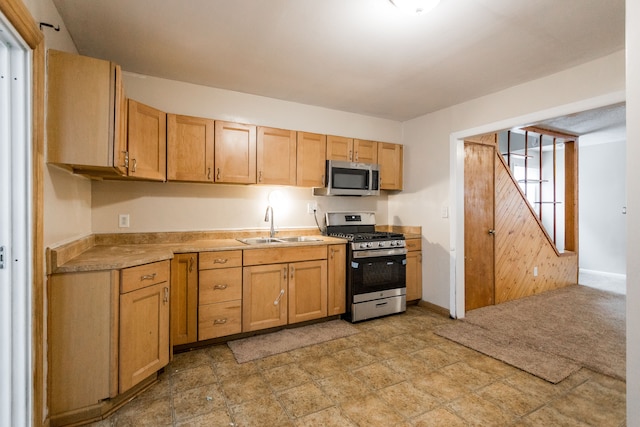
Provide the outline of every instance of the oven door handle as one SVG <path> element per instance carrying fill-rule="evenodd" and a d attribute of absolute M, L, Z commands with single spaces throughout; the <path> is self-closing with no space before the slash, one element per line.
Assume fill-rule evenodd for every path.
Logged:
<path fill-rule="evenodd" d="M 391 249 L 381 249 L 358 251 L 352 251 L 352 258 L 355 259 L 370 258 L 374 258 L 383 256 L 406 255 L 407 251 L 406 248 L 395 248 Z"/>

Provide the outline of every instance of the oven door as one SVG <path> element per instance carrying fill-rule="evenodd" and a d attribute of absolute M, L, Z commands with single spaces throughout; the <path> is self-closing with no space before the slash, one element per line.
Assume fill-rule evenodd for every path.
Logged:
<path fill-rule="evenodd" d="M 406 250 L 391 249 L 393 250 L 383 250 L 353 251 L 350 263 L 348 284 L 350 288 L 350 295 L 352 296 L 406 287 Z"/>

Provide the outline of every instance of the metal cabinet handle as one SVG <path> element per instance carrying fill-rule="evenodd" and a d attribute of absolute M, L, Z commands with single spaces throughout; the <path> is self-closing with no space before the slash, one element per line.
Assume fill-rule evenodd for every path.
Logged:
<path fill-rule="evenodd" d="M 163 302 L 166 304 L 169 300 L 169 289 L 168 287 L 164 287 L 164 297 Z"/>
<path fill-rule="evenodd" d="M 349 161 L 352 161 L 353 159 L 353 154 L 352 150 L 349 150 L 349 154 L 348 157 Z"/>
<path fill-rule="evenodd" d="M 291 280 L 292 279 L 294 278 L 295 268 L 293 267 L 291 267 L 290 276 Z"/>
<path fill-rule="evenodd" d="M 122 152 L 124 155 L 124 163 L 123 167 L 127 169 L 129 168 L 129 152 L 127 151 L 122 151 Z"/>
<path fill-rule="evenodd" d="M 223 284 L 219 285 L 214 285 L 213 289 L 216 290 L 223 290 L 227 289 L 228 285 L 226 284 Z"/>
<path fill-rule="evenodd" d="M 262 182 L 262 180 L 263 172 L 261 171 L 259 171 L 258 182 Z"/>
<path fill-rule="evenodd" d="M 134 157 L 133 162 L 132 172 L 136 172 L 137 166 L 137 161 Z"/>
<path fill-rule="evenodd" d="M 215 319 L 213 322 L 214 325 L 219 325 L 228 323 L 227 322 L 227 318 L 222 318 L 224 319 Z"/>
<path fill-rule="evenodd" d="M 145 275 L 141 276 L 140 280 L 142 281 L 145 280 L 154 280 L 156 277 L 157 273 L 151 273 L 153 274 Z"/>
<path fill-rule="evenodd" d="M 214 263 L 217 264 L 226 264 L 228 261 L 228 259 L 220 258 L 218 258 L 214 260 Z"/>
<path fill-rule="evenodd" d="M 288 271 L 286 267 L 284 267 L 283 270 L 283 280 L 286 280 L 287 278 L 287 273 Z"/>
<path fill-rule="evenodd" d="M 495 235 L 495 230 L 493 229 L 489 229 L 488 232 L 489 235 Z"/>
<path fill-rule="evenodd" d="M 190 257 L 189 262 L 189 267 L 188 269 L 190 273 L 191 271 L 192 273 L 194 264 L 195 260 L 194 257 Z"/>
<path fill-rule="evenodd" d="M 330 258 L 333 259 L 334 257 L 335 251 L 332 247 L 330 250 Z"/>
<path fill-rule="evenodd" d="M 210 180 L 212 178 L 211 173 L 211 169 L 210 167 L 208 168 L 207 179 Z"/>
<path fill-rule="evenodd" d="M 220 168 L 217 168 L 217 174 L 216 179 L 219 180 L 221 179 L 221 173 Z"/>
<path fill-rule="evenodd" d="M 359 154 L 357 150 L 355 153 L 355 162 L 358 162 L 359 156 Z"/>
<path fill-rule="evenodd" d="M 285 292 L 285 291 L 286 290 L 282 289 L 273 304 L 276 306 L 278 305 L 281 299 Z"/>

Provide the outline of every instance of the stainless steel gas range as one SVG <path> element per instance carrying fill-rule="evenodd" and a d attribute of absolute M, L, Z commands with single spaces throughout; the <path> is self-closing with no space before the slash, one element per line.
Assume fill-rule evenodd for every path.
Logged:
<path fill-rule="evenodd" d="M 396 233 L 375 231 L 375 212 L 331 212 L 326 214 L 327 235 L 344 238 L 349 241 L 347 253 L 347 318 L 354 322 L 406 311 L 406 251 L 404 235 Z"/>

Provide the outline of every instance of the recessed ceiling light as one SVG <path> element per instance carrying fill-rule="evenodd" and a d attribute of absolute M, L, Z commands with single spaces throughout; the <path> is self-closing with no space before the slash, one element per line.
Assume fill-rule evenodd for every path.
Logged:
<path fill-rule="evenodd" d="M 435 8 L 440 2 L 440 0 L 388 0 L 400 10 L 407 13 L 416 15 L 425 14 Z"/>

